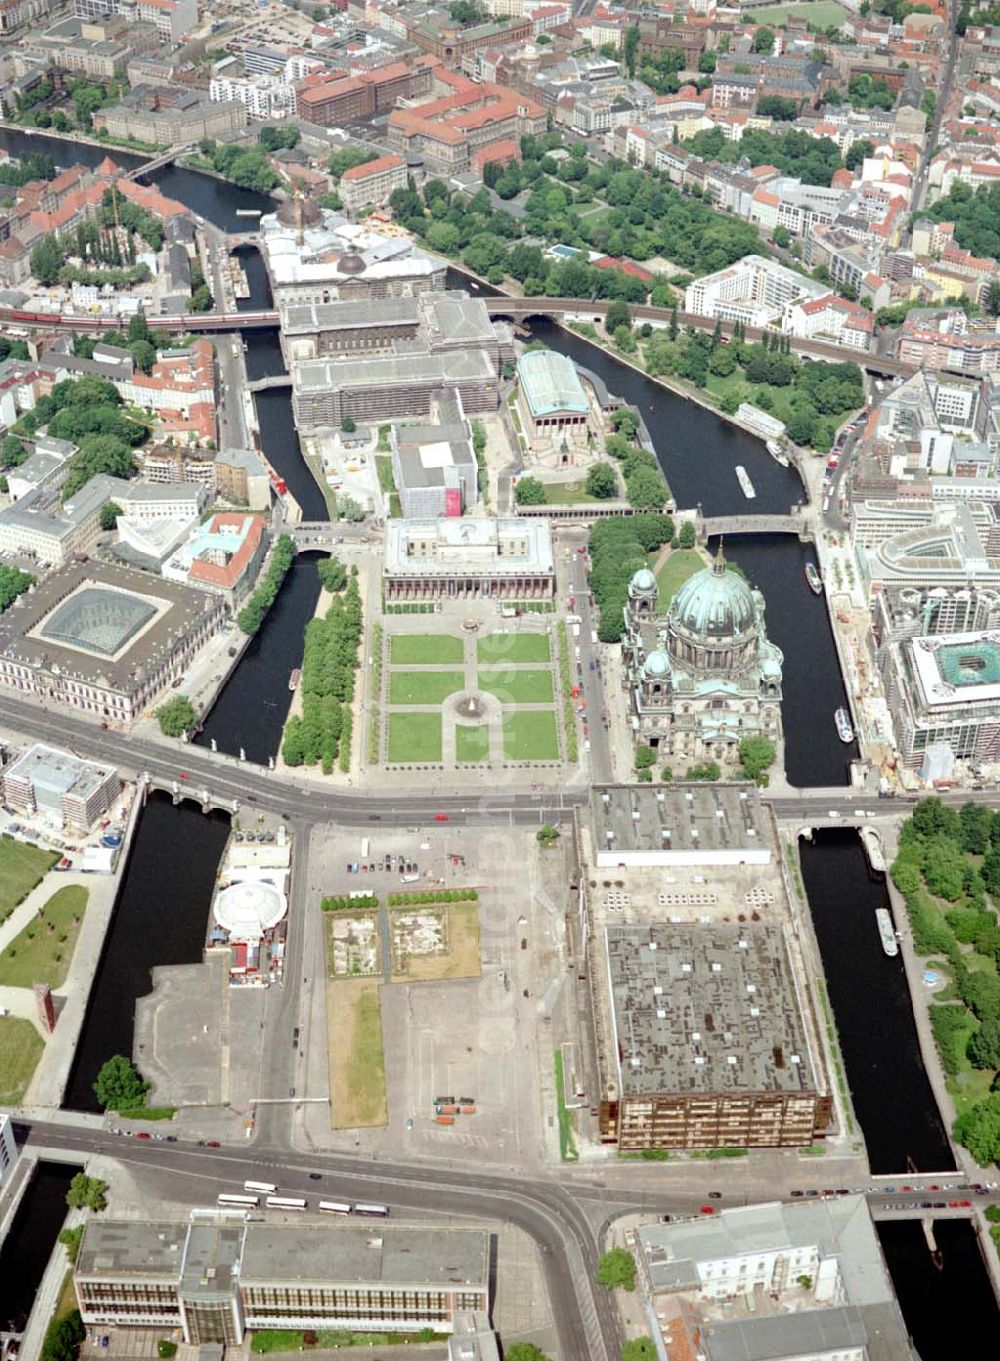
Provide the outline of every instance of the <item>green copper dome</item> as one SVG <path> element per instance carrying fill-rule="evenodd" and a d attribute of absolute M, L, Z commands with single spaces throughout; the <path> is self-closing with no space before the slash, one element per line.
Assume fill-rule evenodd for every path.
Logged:
<path fill-rule="evenodd" d="M 647 568 L 640 568 L 633 576 L 630 583 L 630 589 L 634 591 L 645 591 L 652 590 L 657 588 L 657 581 L 652 571 Z"/>
<path fill-rule="evenodd" d="M 689 637 L 708 641 L 737 638 L 757 628 L 757 609 L 753 591 L 741 574 L 728 571 L 721 551 L 712 564 L 688 579 L 675 595 L 670 607 L 670 622 L 677 631 Z"/>

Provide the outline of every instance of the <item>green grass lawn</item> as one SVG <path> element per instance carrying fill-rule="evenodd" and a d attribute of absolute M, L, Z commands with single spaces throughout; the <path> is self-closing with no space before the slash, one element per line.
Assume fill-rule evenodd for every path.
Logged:
<path fill-rule="evenodd" d="M 772 24 L 791 19 L 803 19 L 811 26 L 822 29 L 840 25 L 848 15 L 846 9 L 834 0 L 799 0 L 799 2 L 771 6 L 753 11 L 754 19 L 761 24 Z"/>
<path fill-rule="evenodd" d="M 60 889 L 48 899 L 43 909 L 44 917 L 32 920 L 0 955 L 0 986 L 30 987 L 37 982 L 45 982 L 55 989 L 63 983 L 70 964 L 89 895 L 86 887 L 70 885 Z M 78 916 L 80 923 L 75 924 L 73 918 Z"/>
<path fill-rule="evenodd" d="M 503 721 L 503 742 L 505 755 L 511 760 L 556 760 L 559 756 L 559 749 L 555 711 L 521 711 L 505 714 Z"/>
<path fill-rule="evenodd" d="M 388 717 L 388 760 L 392 763 L 436 762 L 441 760 L 442 750 L 442 721 L 439 713 L 390 713 Z"/>
<path fill-rule="evenodd" d="M 550 658 L 550 647 L 548 635 L 539 633 L 494 633 L 481 638 L 477 644 L 477 660 L 481 663 L 529 663 L 548 662 Z"/>
<path fill-rule="evenodd" d="M 486 724 L 474 726 L 457 725 L 455 730 L 456 744 L 456 759 L 460 762 L 484 762 L 490 759 L 489 729 Z"/>
<path fill-rule="evenodd" d="M 20 1104 L 44 1048 L 43 1041 L 29 1020 L 13 1017 L 0 1017 L 0 1106 L 15 1106 Z"/>
<path fill-rule="evenodd" d="M 552 677 L 549 670 L 513 670 L 509 668 L 480 669 L 478 673 L 478 684 L 480 689 L 499 697 L 503 703 L 514 704 L 552 703 L 554 697 Z"/>
<path fill-rule="evenodd" d="M 602 499 L 591 495 L 586 491 L 586 485 L 584 480 L 579 481 L 548 483 L 544 484 L 546 504 L 555 505 L 564 505 L 590 503 L 597 503 Z"/>
<path fill-rule="evenodd" d="M 448 664 L 462 663 L 464 655 L 463 642 L 461 638 L 448 634 L 401 634 L 390 637 L 390 662 L 395 665 Z"/>
<path fill-rule="evenodd" d="M 21 902 L 59 858 L 56 854 L 41 849 L 35 846 L 5 836 L 0 839 L 0 922 L 7 917 L 11 909 Z"/>
<path fill-rule="evenodd" d="M 659 586 L 659 600 L 661 608 L 667 606 L 682 584 L 691 576 L 703 568 L 706 564 L 701 554 L 695 550 L 673 550 L 656 576 Z"/>
<path fill-rule="evenodd" d="M 464 689 L 464 674 L 460 671 L 391 671 L 389 678 L 389 703 L 395 705 L 422 705 L 441 704 L 449 695 Z"/>
<path fill-rule="evenodd" d="M 384 492 L 389 493 L 396 491 L 391 455 L 377 454 L 375 460 L 380 489 Z"/>

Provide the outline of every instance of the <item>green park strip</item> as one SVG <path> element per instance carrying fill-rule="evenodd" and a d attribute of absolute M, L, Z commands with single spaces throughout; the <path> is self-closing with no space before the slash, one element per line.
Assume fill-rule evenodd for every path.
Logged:
<path fill-rule="evenodd" d="M 0 921 L 5 920 L 10 913 L 42 879 L 59 858 L 56 854 L 41 849 L 33 845 L 4 836 L 0 840 Z"/>
<path fill-rule="evenodd" d="M 390 638 L 390 664 L 395 665 L 421 665 L 425 664 L 448 665 L 459 664 L 463 661 L 464 651 L 462 639 L 450 634 L 400 634 Z"/>
<path fill-rule="evenodd" d="M 550 661 L 550 647 L 548 635 L 543 633 L 493 633 L 480 639 L 477 644 L 477 659 L 480 664 L 499 663 L 515 664 L 522 663 L 538 663 Z"/>
<path fill-rule="evenodd" d="M 44 1048 L 43 1041 L 29 1020 L 13 1017 L 0 1017 L 0 1106 L 17 1106 L 21 1103 Z"/>
<path fill-rule="evenodd" d="M 450 695 L 464 689 L 464 674 L 460 671 L 392 671 L 389 677 L 389 703 L 393 705 L 439 705 Z"/>
<path fill-rule="evenodd" d="M 485 725 L 467 726 L 458 724 L 455 730 L 456 758 L 459 763 L 482 763 L 490 760 L 489 728 Z"/>
<path fill-rule="evenodd" d="M 0 986 L 30 988 L 36 983 L 46 983 L 53 988 L 59 988 L 66 978 L 88 900 L 88 890 L 83 886 L 70 885 L 60 889 L 50 897 L 38 914 L 0 954 Z"/>
<path fill-rule="evenodd" d="M 551 673 L 547 670 L 518 670 L 503 667 L 492 670 L 479 670 L 478 683 L 480 689 L 497 696 L 504 704 L 519 704 L 552 703 L 554 695 Z"/>
<path fill-rule="evenodd" d="M 559 1130 L 560 1156 L 563 1162 L 578 1162 L 579 1156 L 575 1138 L 573 1114 L 567 1109 L 565 1102 L 565 1086 L 562 1050 L 556 1050 L 554 1056 L 554 1064 Z"/>
<path fill-rule="evenodd" d="M 555 711 L 523 711 L 504 714 L 503 733 L 504 753 L 508 759 L 520 761 L 554 761 L 559 759 L 559 747 Z"/>
<path fill-rule="evenodd" d="M 442 755 L 442 720 L 439 713 L 390 713 L 388 717 L 388 762 L 394 763 L 440 762 Z"/>
<path fill-rule="evenodd" d="M 706 565 L 705 559 L 695 550 L 679 549 L 671 552 L 656 575 L 659 588 L 659 603 L 662 609 L 667 606 L 683 583 Z"/>

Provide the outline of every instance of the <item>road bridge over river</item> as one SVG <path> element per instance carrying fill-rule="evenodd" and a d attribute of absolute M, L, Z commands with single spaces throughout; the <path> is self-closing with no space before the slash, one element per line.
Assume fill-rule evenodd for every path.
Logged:
<path fill-rule="evenodd" d="M 806 512 L 793 512 L 789 514 L 751 514 L 732 516 L 702 517 L 700 523 L 703 536 L 707 538 L 719 535 L 727 537 L 754 534 L 794 534 L 804 539 L 811 539 L 816 536 L 812 517 Z"/>

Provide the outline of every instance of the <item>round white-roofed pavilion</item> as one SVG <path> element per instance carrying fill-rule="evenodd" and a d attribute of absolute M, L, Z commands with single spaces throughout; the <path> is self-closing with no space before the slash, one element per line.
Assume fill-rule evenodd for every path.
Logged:
<path fill-rule="evenodd" d="M 231 941 L 251 944 L 259 941 L 265 933 L 283 919 L 287 911 L 287 897 L 276 886 L 268 882 L 251 881 L 235 883 L 224 889 L 216 897 L 213 912 L 217 924 L 229 933 Z"/>

